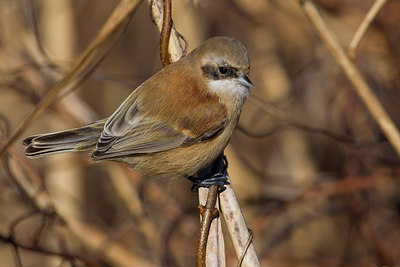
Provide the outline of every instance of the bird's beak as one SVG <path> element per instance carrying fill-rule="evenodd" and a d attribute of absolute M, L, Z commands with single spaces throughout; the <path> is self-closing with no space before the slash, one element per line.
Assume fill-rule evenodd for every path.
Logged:
<path fill-rule="evenodd" d="M 239 78 L 239 80 L 240 84 L 241 84 L 246 87 L 248 88 L 252 87 L 250 88 L 255 88 L 254 84 L 252 83 L 250 79 L 249 79 L 247 74 L 244 74 L 243 76 Z"/>

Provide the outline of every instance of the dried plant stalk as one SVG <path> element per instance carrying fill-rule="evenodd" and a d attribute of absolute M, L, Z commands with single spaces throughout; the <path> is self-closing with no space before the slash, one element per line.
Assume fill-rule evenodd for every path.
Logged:
<path fill-rule="evenodd" d="M 39 115 L 56 100 L 60 93 L 64 94 L 75 89 L 93 72 L 96 67 L 104 58 L 127 25 L 134 12 L 142 0 L 122 0 L 94 39 L 70 69 L 42 100 L 17 128 L 5 145 L 0 148 L 0 157 L 4 154 L 7 149 L 17 140 Z"/>
<path fill-rule="evenodd" d="M 248 241 L 251 237 L 242 213 L 233 188 L 231 185 L 227 185 L 225 191 L 220 194 L 219 198 L 220 204 L 220 208 L 225 221 L 234 246 L 238 258 L 239 260 L 246 248 L 247 250 L 245 253 L 241 266 L 245 266 L 254 267 L 261 266 L 253 243 L 252 241 L 247 249 L 246 247 Z M 228 178 L 231 184 L 229 177 Z"/>
<path fill-rule="evenodd" d="M 169 49 L 170 60 L 173 62 L 179 60 L 183 55 L 183 49 L 178 36 L 179 36 L 174 26 L 175 25 L 172 25 L 171 30 L 168 49 Z M 150 5 L 151 5 L 151 12 L 152 18 L 153 20 L 160 32 L 162 32 L 163 22 L 163 1 L 161 0 L 148 0 Z"/>
<path fill-rule="evenodd" d="M 335 58 L 339 65 L 340 65 L 350 81 L 353 85 L 357 93 L 380 127 L 383 132 L 398 155 L 400 156 L 400 135 L 398 130 L 393 122 L 373 93 L 359 71 L 346 55 L 343 49 L 339 44 L 334 34 L 330 31 L 326 25 L 313 1 L 309 0 L 302 0 L 300 2 L 306 14 L 322 39 Z"/>
<path fill-rule="evenodd" d="M 217 205 L 217 194 L 218 186 L 214 186 L 209 188 L 199 188 L 199 207 L 201 207 L 200 213 L 202 216 L 202 222 L 201 227 L 209 227 L 208 232 L 201 228 L 199 234 L 203 235 L 208 233 L 208 237 L 203 236 L 199 236 L 198 242 L 197 261 L 197 266 L 226 266 L 225 261 L 225 257 L 224 240 L 222 230 L 221 219 L 219 215 L 214 218 L 207 218 L 212 221 L 207 221 L 206 216 L 212 216 L 211 214 Z M 213 203 L 211 204 L 215 204 L 210 206 L 210 198 Z M 206 246 L 205 248 L 201 246 Z"/>
<path fill-rule="evenodd" d="M 160 37 L 160 49 L 161 61 L 164 67 L 170 64 L 171 62 L 169 54 L 169 41 L 171 32 L 172 22 L 172 5 L 171 0 L 163 0 L 163 6 L 164 10 L 163 15 L 163 20 L 161 32 Z"/>
<path fill-rule="evenodd" d="M 361 40 L 362 39 L 371 23 L 377 15 L 386 2 L 388 0 L 376 0 L 364 18 L 356 32 L 353 37 L 349 45 L 347 53 L 350 59 L 355 60 L 356 50 Z"/>

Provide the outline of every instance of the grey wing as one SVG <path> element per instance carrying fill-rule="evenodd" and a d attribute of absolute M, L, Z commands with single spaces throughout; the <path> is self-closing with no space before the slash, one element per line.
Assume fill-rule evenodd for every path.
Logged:
<path fill-rule="evenodd" d="M 153 118 L 146 116 L 141 112 L 137 93 L 133 92 L 108 119 L 105 124 L 102 132 L 96 146 L 96 150 L 93 154 L 93 158 L 97 159 L 144 153 L 150 153 L 162 151 L 178 147 L 192 138 L 179 131 L 177 131 L 166 123 L 154 121 Z"/>
<path fill-rule="evenodd" d="M 156 124 L 155 122 L 142 121 L 134 127 L 124 136 L 115 139 L 111 147 L 107 150 L 100 153 L 97 151 L 92 155 L 96 158 L 106 158 L 137 154 L 160 152 L 182 146 L 185 143 L 189 140 L 193 139 L 181 133 L 176 131 L 165 123 Z"/>
<path fill-rule="evenodd" d="M 142 119 L 142 115 L 139 111 L 138 101 L 137 100 L 138 96 L 137 92 L 139 88 L 137 88 L 136 91 L 131 94 L 106 121 L 102 132 L 99 138 L 94 155 L 100 155 L 104 153 L 109 150 L 118 139 L 124 136 L 135 127 L 137 126 Z"/>

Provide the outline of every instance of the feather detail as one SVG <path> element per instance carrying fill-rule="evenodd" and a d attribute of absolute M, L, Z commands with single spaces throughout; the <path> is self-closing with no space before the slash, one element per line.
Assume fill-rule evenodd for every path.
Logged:
<path fill-rule="evenodd" d="M 27 137 L 23 140 L 23 144 L 26 148 L 25 152 L 28 157 L 34 157 L 51 154 L 73 151 L 90 151 L 95 147 L 99 135 L 102 130 L 104 124 L 104 120 L 102 120 L 86 126 L 79 128 L 63 131 L 46 134 Z"/>

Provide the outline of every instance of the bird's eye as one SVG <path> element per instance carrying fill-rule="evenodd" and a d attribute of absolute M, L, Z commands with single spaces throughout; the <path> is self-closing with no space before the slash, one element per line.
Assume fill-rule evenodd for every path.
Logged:
<path fill-rule="evenodd" d="M 224 67 L 219 67 L 219 72 L 224 75 L 225 74 L 228 72 L 228 69 Z"/>

